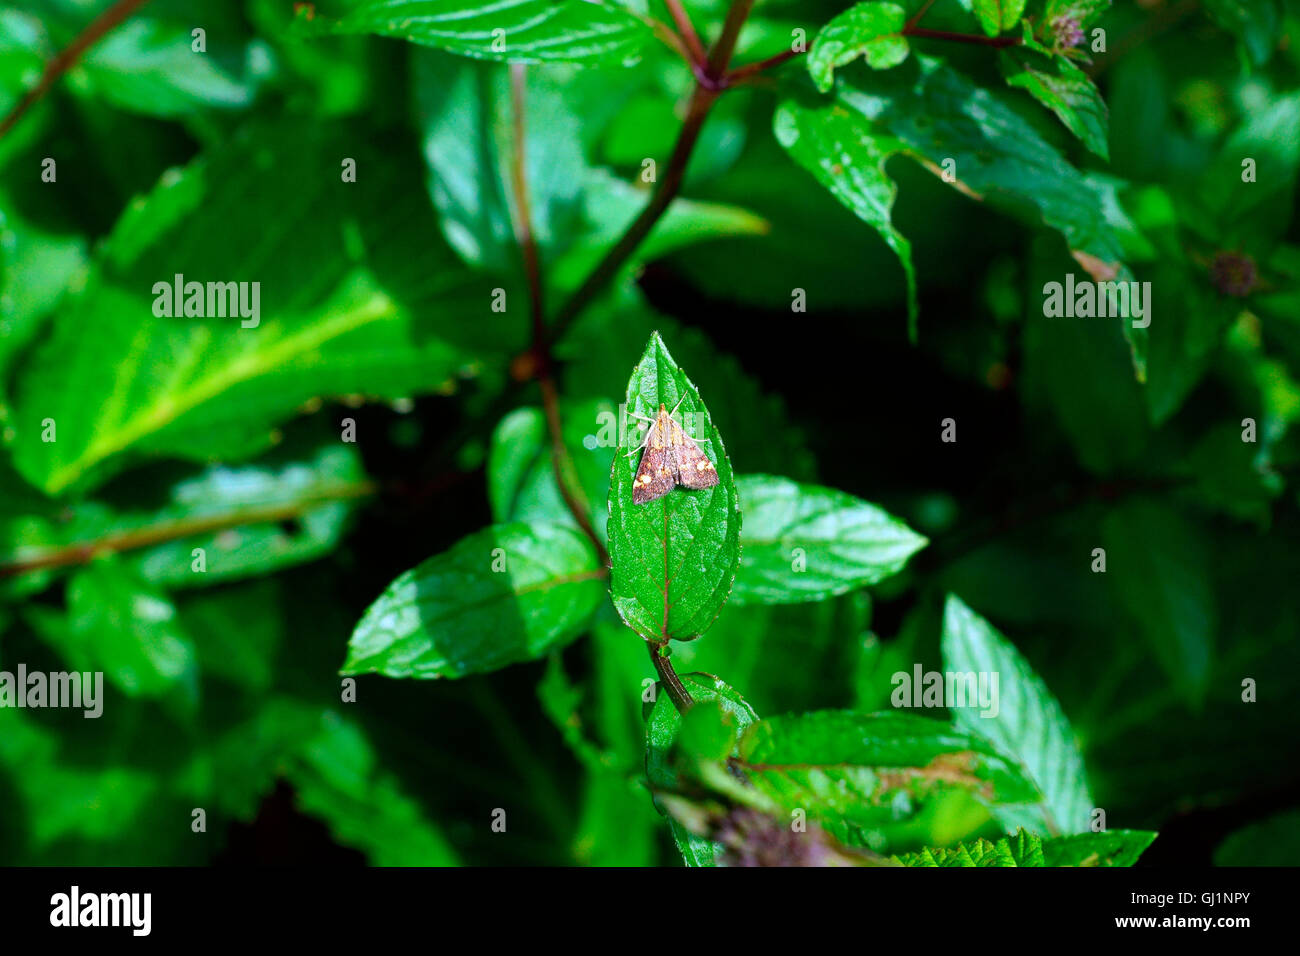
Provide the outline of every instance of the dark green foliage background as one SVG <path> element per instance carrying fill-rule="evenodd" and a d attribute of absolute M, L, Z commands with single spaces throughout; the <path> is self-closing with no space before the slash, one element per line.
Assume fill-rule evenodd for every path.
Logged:
<path fill-rule="evenodd" d="M 393 579 L 490 524 L 569 519 L 553 485 L 538 390 L 512 380 L 509 362 L 529 341 L 526 293 L 510 223 L 507 70 L 381 36 L 296 36 L 283 2 L 156 0 L 69 73 L 0 143 L 0 429 L 0 668 L 108 671 L 106 713 L 0 710 L 0 863 L 678 864 L 681 858 L 646 789 L 642 682 L 656 675 L 643 646 L 605 599 L 544 658 L 450 681 L 359 676 L 357 703 L 340 703 L 340 672 L 356 622 Z M 584 449 L 600 411 L 616 407 L 654 329 L 700 393 L 737 476 L 774 475 L 825 486 L 879 505 L 930 541 L 898 575 L 813 604 L 728 603 L 703 637 L 674 649 L 677 671 L 714 673 L 763 717 L 821 709 L 888 710 L 892 672 L 938 668 L 944 599 L 951 593 L 998 628 L 1055 696 L 1077 738 L 1093 796 L 1112 828 L 1161 831 L 1144 863 L 1295 863 L 1300 774 L 1293 762 L 1299 630 L 1300 233 L 1294 185 L 1300 160 L 1300 3 L 1153 1 L 1105 11 L 1108 51 L 1089 68 L 1109 109 L 1108 162 L 1007 79 L 996 49 L 913 39 L 910 57 L 889 71 L 838 65 L 840 83 L 882 95 L 880 180 L 897 184 L 892 226 L 910 245 L 919 309 L 912 343 L 905 273 L 890 244 L 827 191 L 811 160 L 772 134 L 775 109 L 826 109 L 800 60 L 720 99 L 695 151 L 680 200 L 626 271 L 555 347 L 566 436 L 595 525 L 603 531 L 611 449 Z M 552 311 L 643 204 L 642 159 L 668 157 L 691 76 L 671 50 L 651 42 L 638 64 L 528 67 L 530 189 Z M 1083 222 L 1098 231 L 1075 248 L 1113 249 L 1155 295 L 1149 336 L 1130 342 L 1115 320 L 1043 318 L 1042 284 L 1084 271 L 1068 251 Z M 0 113 L 90 18 L 88 4 L 43 0 L 0 10 Z M 265 336 L 241 336 L 237 320 L 153 318 L 148 288 L 179 270 L 196 279 L 261 280 Z M 792 27 L 814 36 L 847 2 L 760 0 L 736 55 L 745 64 L 788 48 Z M 910 851 L 1003 832 L 983 809 L 957 798 L 893 835 L 892 850 Z M 995 98 L 1017 136 L 972 138 L 956 89 Z M 1249 296 L 1225 296 L 1210 267 L 1221 252 L 1248 254 L 1260 278 Z M 982 163 L 979 202 L 926 170 L 949 154 Z M 924 22 L 935 29 L 980 33 L 969 2 L 938 0 Z M 179 411 L 171 403 L 244 362 L 259 371 Z M 702 34 L 717 35 L 726 5 L 686 0 Z M 99 552 L 47 569 L 38 559 L 88 542 Z M 322 336 L 286 361 L 270 335 Z M 1259 158 L 1259 180 L 1242 192 L 1240 157 Z M 208 54 L 190 54 L 190 29 L 205 26 Z M 357 159 L 357 183 L 339 183 L 341 157 Z M 1033 165 L 1043 149 L 1062 157 L 1056 174 Z M 188 571 L 194 547 L 208 553 L 206 576 Z M 949 72 L 922 84 L 923 56 Z M 43 158 L 57 157 L 57 182 L 40 181 Z M 662 3 L 624 5 L 668 22 Z M 59 442 L 40 441 L 45 417 L 57 419 Z M 342 419 L 355 419 L 357 443 L 339 442 Z M 1106 574 L 1091 573 L 1093 548 L 1107 549 Z M 495 808 L 508 810 L 507 835 L 490 830 Z M 957 420 L 957 442 L 939 441 L 944 418 Z M 193 808 L 206 809 L 207 832 L 191 832 Z M 510 308 L 491 312 L 492 290 L 505 289 Z M 1244 679 L 1258 681 L 1258 701 L 1242 703 Z M 1244 418 L 1257 423 L 1257 442 L 1240 441 Z"/>

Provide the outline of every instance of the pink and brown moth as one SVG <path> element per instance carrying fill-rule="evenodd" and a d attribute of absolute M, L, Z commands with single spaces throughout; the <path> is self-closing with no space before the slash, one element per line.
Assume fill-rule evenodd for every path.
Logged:
<path fill-rule="evenodd" d="M 642 445 L 633 451 L 645 449 L 633 483 L 633 503 L 638 504 L 648 503 L 665 495 L 679 485 L 689 489 L 701 489 L 718 485 L 719 479 L 714 464 L 692 438 L 688 436 L 662 402 L 657 417 L 643 420 L 651 423 Z"/>

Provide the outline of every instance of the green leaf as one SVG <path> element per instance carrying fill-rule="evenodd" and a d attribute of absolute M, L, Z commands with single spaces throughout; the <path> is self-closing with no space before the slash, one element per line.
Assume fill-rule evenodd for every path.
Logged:
<path fill-rule="evenodd" d="M 620 64 L 633 58 L 654 34 L 649 24 L 623 7 L 594 0 L 505 0 L 485 6 L 480 0 L 366 0 L 337 19 L 318 17 L 309 20 L 300 17 L 295 23 L 301 35 L 366 33 L 395 37 L 473 58 L 520 62 L 565 61 Z"/>
<path fill-rule="evenodd" d="M 591 169 L 586 173 L 587 185 L 583 199 L 583 227 L 554 265 L 552 279 L 556 288 L 575 289 L 643 210 L 647 201 L 645 191 L 603 169 Z M 751 237 L 765 235 L 771 227 L 764 219 L 738 206 L 680 198 L 675 200 L 628 261 L 626 272 L 678 250 L 710 240 L 729 237 Z"/>
<path fill-rule="evenodd" d="M 516 269 L 519 260 L 511 200 L 507 191 L 515 148 L 509 67 L 500 64 L 478 63 L 422 49 L 413 57 L 412 80 L 431 197 L 440 214 L 439 225 L 448 241 L 470 264 L 497 269 Z M 581 205 L 586 166 L 582 148 L 580 119 L 570 108 L 563 91 L 574 70 L 558 67 L 528 72 L 526 79 L 525 167 L 534 239 L 544 251 L 574 230 Z"/>
<path fill-rule="evenodd" d="M 888 69 L 902 62 L 909 53 L 908 40 L 901 34 L 906 20 L 906 11 L 896 4 L 884 2 L 862 2 L 838 15 L 819 31 L 808 54 L 807 67 L 818 89 L 825 93 L 833 87 L 833 71 L 861 56 L 873 70 Z"/>
<path fill-rule="evenodd" d="M 217 584 L 299 564 L 329 553 L 338 544 L 355 503 L 374 490 L 363 474 L 354 445 L 328 445 L 306 460 L 231 467 L 213 466 L 168 488 L 166 500 L 150 511 L 135 506 L 123 511 L 101 502 L 87 502 L 68 507 L 48 505 L 33 512 L 0 517 L 0 549 L 0 570 L 51 562 L 57 568 L 59 559 L 83 550 L 121 553 L 121 562 L 147 582 L 173 589 Z M 16 580 L 37 588 L 49 573 L 39 569 L 22 575 Z"/>
<path fill-rule="evenodd" d="M 814 477 L 815 469 L 803 430 L 794 427 L 784 401 L 762 385 L 730 354 L 697 330 L 651 309 L 640 289 L 629 278 L 612 292 L 610 298 L 591 308 L 557 347 L 557 357 L 564 361 L 564 389 L 568 396 L 607 399 L 611 395 L 622 395 L 626 388 L 625 358 L 642 350 L 647 339 L 657 331 L 667 341 L 673 341 L 675 357 L 684 368 L 709 368 L 709 414 L 716 427 L 728 436 L 729 456 L 741 456 L 751 470 L 777 472 L 801 479 Z"/>
<path fill-rule="evenodd" d="M 1086 867 L 1131 867 L 1157 836 L 1156 832 L 1137 830 L 1111 830 L 1098 833 L 1088 832 L 1043 841 L 1044 865 L 1051 867 L 1065 866 Z"/>
<path fill-rule="evenodd" d="M 460 541 L 450 549 L 398 577 L 368 609 L 351 637 L 343 674 L 378 673 L 391 677 L 454 678 L 495 670 L 516 662 L 541 657 L 580 634 L 603 596 L 603 574 L 589 541 L 573 528 L 542 521 L 492 526 Z"/>
<path fill-rule="evenodd" d="M 488 491 L 495 522 L 543 519 L 560 523 L 577 524 L 557 488 L 551 442 L 543 410 L 536 408 L 520 408 L 504 417 L 493 433 L 488 460 Z M 561 418 L 564 443 L 578 481 L 574 488 L 579 488 L 596 531 L 603 536 L 608 518 L 607 501 L 611 468 L 617 442 L 618 412 L 609 401 L 597 400 L 561 405 Z"/>
<path fill-rule="evenodd" d="M 716 466 L 719 482 L 711 488 L 690 490 L 679 487 L 646 504 L 633 504 L 632 487 L 641 456 L 632 453 L 640 439 L 623 435 L 614 462 L 609 495 L 609 548 L 611 559 L 611 592 L 616 608 L 629 627 L 648 640 L 674 639 L 691 640 L 705 631 L 719 613 L 731 589 L 739 562 L 741 514 L 735 481 L 722 441 L 694 385 L 673 360 L 657 332 L 651 339 L 628 384 L 626 404 L 629 414 L 654 419 L 661 405 L 674 409 L 687 434 L 701 441 L 700 447 Z"/>
<path fill-rule="evenodd" d="M 904 142 L 913 154 L 935 172 L 941 172 L 945 160 L 951 159 L 955 186 L 972 196 L 1005 206 L 1015 212 L 1029 212 L 1062 234 L 1077 258 L 1082 253 L 1109 269 L 1121 265 L 1121 248 L 1107 220 L 1100 190 L 1090 183 L 1027 123 L 994 95 L 930 57 L 916 57 L 917 71 L 894 71 L 879 78 L 884 90 L 856 90 L 844 83 L 836 90 L 843 105 Z"/>
<path fill-rule="evenodd" d="M 1206 0 L 1204 5 L 1206 14 L 1224 29 L 1238 37 L 1252 62 L 1258 66 L 1266 63 L 1287 35 L 1283 25 L 1286 14 L 1285 8 L 1275 0 Z"/>
<path fill-rule="evenodd" d="M 383 771 L 369 739 L 356 725 L 332 712 L 323 713 L 318 734 L 300 744 L 286 774 L 295 787 L 298 805 L 304 811 L 325 820 L 337 842 L 363 850 L 374 866 L 456 866 L 458 857 L 440 830 L 425 816 L 419 804 L 407 795 L 393 775 Z"/>
<path fill-rule="evenodd" d="M 1131 357 L 1120 328 L 1101 320 L 1047 316 L 1036 298 L 1045 295 L 1048 283 L 1061 284 L 1074 263 L 1063 255 L 1056 238 L 1044 235 L 1032 242 L 1027 288 L 1031 303 L 1024 318 L 1024 399 L 1032 417 L 1052 433 L 1063 433 L 1081 464 L 1096 473 L 1111 474 L 1140 457 L 1148 447 L 1150 429 L 1141 405 L 1148 399 L 1141 384 L 1131 375 Z"/>
<path fill-rule="evenodd" d="M 191 26 L 133 17 L 108 33 L 103 40 L 90 48 L 81 64 L 89 81 L 89 89 L 109 102 L 129 110 L 163 118 L 182 118 L 199 108 L 237 109 L 251 104 L 253 97 L 252 85 L 245 79 L 225 70 L 214 37 L 205 40 L 212 50 L 194 51 Z M 246 52 L 234 44 L 227 44 L 236 63 Z"/>
<path fill-rule="evenodd" d="M 646 723 L 646 772 L 651 786 L 657 790 L 674 791 L 680 784 L 680 777 L 672 759 L 682 725 L 681 718 L 667 693 L 660 688 Z M 721 680 L 708 674 L 691 673 L 678 676 L 695 701 L 716 703 L 734 722 L 737 729 L 742 730 L 758 720 L 757 714 L 737 691 Z M 716 866 L 721 845 L 692 833 L 676 820 L 670 817 L 670 829 L 686 866 Z"/>
<path fill-rule="evenodd" d="M 945 607 L 942 642 L 944 671 L 997 679 L 992 708 L 982 709 L 977 699 L 960 706 L 947 702 L 957 727 L 987 740 L 1003 754 L 1018 761 L 1042 794 L 1042 806 L 1030 810 L 997 808 L 994 813 L 1007 827 L 1021 825 L 1045 835 L 1081 833 L 1090 827 L 1093 805 L 1080 748 L 1061 706 L 1019 651 L 985 620 L 977 615 L 955 595 L 949 595 Z"/>
<path fill-rule="evenodd" d="M 284 639 L 285 621 L 283 617 L 280 591 L 276 580 L 262 579 L 241 586 L 200 593 L 180 604 L 180 620 L 185 632 L 191 635 L 205 677 L 212 676 L 223 678 L 227 683 L 257 695 L 265 694 L 274 684 L 277 673 L 277 656 Z"/>
<path fill-rule="evenodd" d="M 1045 867 L 1042 841 L 1039 837 L 1024 830 L 1019 830 L 1013 835 L 992 841 L 980 839 L 944 848 L 926 848 L 914 853 L 898 854 L 893 858 L 907 867 L 958 867 L 962 868 L 981 867 Z"/>
<path fill-rule="evenodd" d="M 1110 159 L 1107 140 L 1108 110 L 1092 80 L 1070 60 L 1063 56 L 1053 56 L 1034 50 L 1021 48 L 1001 51 L 998 63 L 1009 86 L 1023 89 L 1054 113 L 1066 127 L 1093 153 L 1103 159 Z"/>
<path fill-rule="evenodd" d="M 972 0 L 973 8 L 985 33 L 990 37 L 994 37 L 1005 31 L 1010 29 L 1018 23 L 1026 5 L 1026 0 Z"/>
<path fill-rule="evenodd" d="M 1209 678 L 1217 616 L 1205 541 L 1192 524 L 1171 506 L 1153 501 L 1130 501 L 1119 506 L 1106 517 L 1103 530 L 1107 562 L 1107 579 L 1144 640 L 1183 698 L 1195 707 L 1204 701 Z"/>
<path fill-rule="evenodd" d="M 1047 0 L 1044 19 L 1050 24 L 1056 20 L 1063 18 L 1075 20 L 1081 26 L 1086 25 L 1111 7 L 1112 0 Z"/>
<path fill-rule="evenodd" d="M 912 555 L 925 546 L 927 540 L 879 508 L 843 492 L 772 476 L 748 475 L 737 477 L 737 489 L 747 509 L 740 564 L 732 594 L 732 602 L 771 604 L 817 601 L 879 582 L 898 573 Z"/>
<path fill-rule="evenodd" d="M 23 710 L 0 707 L 0 766 L 9 769 L 4 782 L 15 789 L 25 812 L 23 841 L 30 845 L 32 864 L 49 864 L 51 850 L 74 839 L 107 842 L 139 825 L 142 817 L 149 807 L 156 807 L 160 796 L 159 778 L 150 772 L 113 761 L 87 767 L 69 757 L 67 737 L 30 719 Z M 22 850 L 6 845 L 6 852 Z M 100 859 L 101 866 L 112 862 Z"/>
<path fill-rule="evenodd" d="M 49 313 L 85 266 L 85 243 L 80 237 L 48 234 L 31 226 L 5 208 L 9 204 L 0 199 L 0 371 L 6 370 L 13 356 L 28 343 L 38 330 L 42 319 Z"/>
<path fill-rule="evenodd" d="M 885 172 L 885 162 L 903 149 L 903 144 L 891 137 L 875 135 L 856 115 L 839 105 L 809 107 L 790 100 L 780 103 L 774 117 L 774 131 L 778 142 L 838 200 L 877 232 L 898 258 L 903 268 L 907 287 L 908 326 L 911 337 L 915 340 L 917 323 L 917 285 L 910 244 L 893 225 L 891 215 L 898 188 Z"/>
<path fill-rule="evenodd" d="M 136 576 L 117 559 L 102 559 L 76 573 L 68 582 L 66 622 L 44 612 L 32 619 L 47 640 L 55 645 L 74 670 L 103 672 L 106 678 L 129 696 L 158 697 L 178 689 L 186 700 L 193 697 L 197 684 L 197 654 L 172 602 Z"/>
<path fill-rule="evenodd" d="M 1013 835 L 993 841 L 980 839 L 944 848 L 927 848 L 918 852 L 899 854 L 894 858 L 905 866 L 914 867 L 1087 867 L 1104 866 L 1131 867 L 1157 834 L 1147 831 L 1111 831 L 1048 839 L 1020 830 Z"/>
<path fill-rule="evenodd" d="M 740 744 L 740 765 L 759 792 L 784 809 L 804 808 L 836 831 L 839 824 L 870 828 L 908 818 L 929 800 L 951 790 L 965 790 L 986 806 L 1032 802 L 1038 797 L 1035 788 L 1015 764 L 1006 760 L 981 737 L 962 732 L 938 721 L 895 713 L 869 715 L 848 711 L 823 711 L 767 718 L 746 730 Z"/>
<path fill-rule="evenodd" d="M 1248 110 L 1240 126 L 1231 134 L 1201 176 L 1195 195 L 1196 210 L 1211 220 L 1212 239 L 1220 249 L 1242 248 L 1263 251 L 1285 236 L 1293 218 L 1297 178 L 1300 174 L 1300 91 L 1273 97 L 1258 108 Z M 1248 177 L 1243 163 L 1252 160 L 1252 175 Z"/>
<path fill-rule="evenodd" d="M 250 126 L 183 171 L 166 174 L 149 198 L 130 207 L 102 248 L 98 269 L 82 292 L 64 299 L 50 333 L 21 372 L 17 394 L 15 463 L 24 476 L 50 493 L 103 478 L 100 465 L 126 451 L 184 455 L 202 460 L 248 455 L 274 441 L 273 426 L 310 401 L 358 393 L 392 399 L 439 387 L 461 369 L 466 353 L 448 342 L 471 314 L 484 319 L 472 323 L 504 353 L 514 344 L 501 316 L 491 322 L 492 279 L 471 276 L 437 240 L 431 214 L 410 202 L 411 171 L 401 153 L 384 153 L 323 126 Z M 247 310 L 258 290 L 257 323 L 204 301 L 203 316 L 155 315 L 178 274 L 188 283 L 245 283 Z M 358 160 L 357 182 L 342 181 L 341 156 Z M 57 441 L 41 440 L 48 418 L 57 426 Z"/>
<path fill-rule="evenodd" d="M 1294 866 L 1300 855 L 1300 810 L 1289 810 L 1234 831 L 1226 837 L 1214 853 L 1214 861 L 1216 866 Z"/>

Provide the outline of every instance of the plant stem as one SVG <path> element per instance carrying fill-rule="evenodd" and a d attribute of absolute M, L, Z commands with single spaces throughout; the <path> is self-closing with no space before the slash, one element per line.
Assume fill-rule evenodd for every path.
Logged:
<path fill-rule="evenodd" d="M 87 50 L 133 14 L 146 0 L 120 0 L 88 25 L 68 46 L 49 61 L 36 85 L 29 90 L 0 122 L 0 138 L 7 134 L 27 110 L 43 97 L 62 75 L 74 65 Z"/>
<path fill-rule="evenodd" d="M 1020 37 L 1010 35 L 1006 36 L 990 37 L 983 35 L 966 34 L 915 27 L 905 27 L 901 35 L 920 38 L 937 39 L 970 44 L 987 46 L 998 48 L 1021 45 L 1022 41 Z"/>
<path fill-rule="evenodd" d="M 726 75 L 723 80 L 723 86 L 729 87 L 743 82 L 802 54 L 802 51 L 787 50 L 763 60 L 745 65 L 737 68 Z"/>
<path fill-rule="evenodd" d="M 666 168 L 658 181 L 650 201 L 618 241 L 559 310 L 546 342 L 548 346 L 559 340 L 571 324 L 604 288 L 653 228 L 679 192 L 688 162 L 709 111 L 718 94 L 716 90 L 708 89 L 697 81 L 683 125 Z"/>
<path fill-rule="evenodd" d="M 933 5 L 934 0 L 927 0 L 906 23 L 904 28 L 904 32 L 915 27 Z"/>
<path fill-rule="evenodd" d="M 707 61 L 707 55 L 691 20 L 680 0 L 665 0 L 665 3 L 682 38 L 690 58 L 696 65 L 703 66 Z"/>
<path fill-rule="evenodd" d="M 713 79 L 720 79 L 725 73 L 730 63 L 740 33 L 754 5 L 755 0 L 732 0 L 721 34 L 711 50 L 708 60 L 709 74 Z"/>
<path fill-rule="evenodd" d="M 667 641 L 661 644 L 648 642 L 647 644 L 653 663 L 663 685 L 679 714 L 685 715 L 694 702 L 689 692 L 682 683 L 676 673 L 669 658 L 660 653 L 666 647 Z"/>
<path fill-rule="evenodd" d="M 87 564 L 100 555 L 135 550 L 183 538 L 246 525 L 273 523 L 297 518 L 310 508 L 331 502 L 370 497 L 379 489 L 372 481 L 340 486 L 328 492 L 286 504 L 237 509 L 228 513 L 195 519 L 184 519 L 105 536 L 94 540 L 75 542 L 50 549 L 34 557 L 0 563 L 0 579 L 17 576 L 29 572 Z"/>
<path fill-rule="evenodd" d="M 741 29 L 753 6 L 754 0 L 733 0 L 721 34 L 708 57 L 706 70 L 695 73 L 696 82 L 679 135 L 663 175 L 657 182 L 650 201 L 618 241 L 560 309 L 545 344 L 547 349 L 562 336 L 586 307 L 615 275 L 650 232 L 678 194 L 692 153 L 710 109 L 723 88 L 723 81 Z"/>
<path fill-rule="evenodd" d="M 540 257 L 532 224 L 526 165 L 526 66 L 515 62 L 511 66 L 511 93 L 514 147 L 512 152 L 511 175 L 515 204 L 515 232 L 523 260 L 528 285 L 533 336 L 534 371 L 539 383 L 551 445 L 553 474 L 560 494 L 579 527 L 595 549 L 602 566 L 608 566 L 609 558 L 605 546 L 590 519 L 589 506 L 577 480 L 570 481 L 574 471 L 564 442 L 558 394 L 547 343 Z"/>

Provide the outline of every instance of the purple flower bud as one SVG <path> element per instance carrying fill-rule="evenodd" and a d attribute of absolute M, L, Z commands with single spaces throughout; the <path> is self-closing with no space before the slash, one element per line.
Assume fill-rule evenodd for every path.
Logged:
<path fill-rule="evenodd" d="M 734 808 L 721 822 L 714 837 L 727 847 L 723 859 L 724 865 L 747 867 L 775 866 L 796 867 L 825 866 L 831 863 L 833 854 L 827 845 L 821 828 L 810 822 L 804 832 L 797 832 L 788 825 L 749 807 Z"/>
<path fill-rule="evenodd" d="M 1246 297 L 1255 289 L 1258 279 L 1258 274 L 1255 262 L 1251 257 L 1240 252 L 1220 251 L 1215 254 L 1209 269 L 1211 280 L 1220 293 L 1233 297 L 1240 298 Z"/>
<path fill-rule="evenodd" d="M 1077 46 L 1084 40 L 1084 32 L 1078 19 L 1067 15 L 1055 17 L 1051 22 L 1051 28 L 1058 44 L 1065 48 L 1072 48 Z"/>

